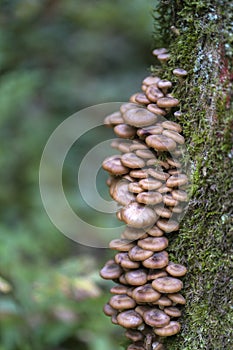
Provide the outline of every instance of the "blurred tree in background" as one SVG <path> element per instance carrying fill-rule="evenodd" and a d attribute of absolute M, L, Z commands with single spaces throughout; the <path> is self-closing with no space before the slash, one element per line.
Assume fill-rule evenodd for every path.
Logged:
<path fill-rule="evenodd" d="M 152 3 L 148 1 L 68 0 L 0 0 L 0 119 L 1 145 L 0 154 L 1 176 L 0 193 L 1 203 L 0 243 L 0 350 L 50 350 L 55 349 L 106 350 L 119 348 L 115 327 L 111 327 L 109 320 L 102 314 L 102 306 L 107 297 L 98 275 L 98 268 L 106 257 L 96 249 L 84 247 L 65 238 L 49 221 L 41 202 L 38 185 L 38 172 L 41 155 L 47 139 L 57 125 L 70 115 L 85 107 L 103 102 L 124 101 L 133 93 L 139 89 L 140 83 L 151 63 L 152 21 Z M 70 157 L 65 172 L 65 185 L 68 193 L 75 192 L 74 165 L 74 157 Z M 88 145 L 84 141 L 83 150 Z M 75 154 L 77 162 L 79 155 Z"/>

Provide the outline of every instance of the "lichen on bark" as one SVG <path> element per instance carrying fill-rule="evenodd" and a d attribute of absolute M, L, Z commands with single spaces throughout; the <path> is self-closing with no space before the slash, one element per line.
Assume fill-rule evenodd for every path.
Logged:
<path fill-rule="evenodd" d="M 193 350 L 197 349 L 214 350 L 228 350 L 232 349 L 231 331 L 232 327 L 230 306 L 231 298 L 231 278 L 232 272 L 230 262 L 232 229 L 232 162 L 233 158 L 232 141 L 233 113 L 232 90 L 233 68 L 233 50 L 232 46 L 233 36 L 233 1 L 190 1 L 173 0 L 159 2 L 155 12 L 155 42 L 165 43 L 171 54 L 171 58 L 167 65 L 166 70 L 161 73 L 161 68 L 152 67 L 152 72 L 156 73 L 159 69 L 160 76 L 174 80 L 172 70 L 177 67 L 185 68 L 189 74 L 184 83 L 175 81 L 174 95 L 181 101 L 180 108 L 183 113 L 179 120 L 188 146 L 188 153 L 190 157 L 191 173 L 190 200 L 188 210 L 181 224 L 179 236 L 172 239 L 169 247 L 170 253 L 176 261 L 187 266 L 189 271 L 184 281 L 187 302 L 181 322 L 183 326 L 180 335 L 166 339 L 165 343 L 168 350 Z M 178 29 L 178 34 L 170 30 L 171 25 Z M 158 33 L 158 28 L 163 28 Z"/>

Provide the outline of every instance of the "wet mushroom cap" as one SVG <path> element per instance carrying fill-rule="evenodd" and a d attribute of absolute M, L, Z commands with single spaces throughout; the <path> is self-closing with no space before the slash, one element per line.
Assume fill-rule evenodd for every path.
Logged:
<path fill-rule="evenodd" d="M 145 165 L 145 161 L 139 157 L 134 153 L 130 152 L 132 153 L 127 153 L 121 156 L 121 163 L 125 166 L 132 169 L 139 168 L 143 168 Z"/>
<path fill-rule="evenodd" d="M 185 305 L 186 303 L 186 301 L 184 297 L 179 293 L 172 293 L 170 294 L 169 292 L 168 296 L 171 301 L 177 304 Z"/>
<path fill-rule="evenodd" d="M 163 252 L 154 253 L 151 257 L 147 259 L 142 262 L 143 266 L 150 269 L 157 269 L 162 268 L 168 265 L 169 260 L 168 257 L 168 253 L 165 251 L 161 251 Z"/>
<path fill-rule="evenodd" d="M 147 238 L 139 240 L 138 243 L 137 243 L 140 248 L 153 251 L 161 251 L 167 248 L 168 244 L 168 239 L 165 237 L 147 237 Z"/>
<path fill-rule="evenodd" d="M 109 247 L 111 249 L 122 251 L 128 252 L 128 250 L 132 248 L 135 244 L 131 241 L 133 240 L 123 239 L 115 239 L 111 241 L 110 240 Z"/>
<path fill-rule="evenodd" d="M 126 174 L 129 172 L 129 168 L 128 168 L 122 164 L 121 160 L 121 156 L 117 155 L 113 156 L 111 156 L 109 157 L 104 160 L 102 165 L 103 169 L 114 175 L 121 175 Z"/>
<path fill-rule="evenodd" d="M 129 329 L 125 332 L 125 335 L 126 337 L 134 342 L 136 342 L 144 339 L 144 336 L 140 331 Z"/>
<path fill-rule="evenodd" d="M 154 331 L 155 334 L 161 336 L 165 337 L 174 335 L 180 332 L 181 327 L 179 322 L 174 321 L 170 321 L 170 322 L 167 326 L 160 328 L 155 328 Z"/>
<path fill-rule="evenodd" d="M 168 178 L 168 179 L 166 183 L 167 186 L 170 187 L 176 187 L 184 185 L 188 182 L 188 177 L 184 174 L 177 174 L 179 175 L 174 175 Z"/>
<path fill-rule="evenodd" d="M 176 147 L 176 142 L 170 138 L 164 135 L 151 135 L 147 137 L 145 141 L 148 146 L 153 148 L 157 150 L 158 151 L 171 151 L 175 149 Z"/>
<path fill-rule="evenodd" d="M 143 261 L 147 259 L 153 255 L 155 253 L 152 251 L 143 249 L 136 245 L 132 248 L 130 249 L 129 253 L 128 253 L 131 260 L 136 261 Z"/>
<path fill-rule="evenodd" d="M 168 316 L 173 317 L 180 317 L 181 315 L 181 310 L 176 307 L 170 306 L 171 307 L 166 307 L 165 306 L 164 311 Z"/>
<path fill-rule="evenodd" d="M 123 114 L 123 118 L 126 124 L 128 124 L 132 126 L 139 127 L 148 126 L 154 124 L 157 120 L 157 115 L 153 113 L 152 113 L 146 109 L 140 108 L 135 108 L 137 109 L 132 109 L 127 111 Z"/>
<path fill-rule="evenodd" d="M 133 127 L 129 125 L 125 124 L 119 124 L 115 126 L 114 129 L 115 134 L 119 137 L 129 139 L 135 136 L 136 134 L 136 129 Z"/>
<path fill-rule="evenodd" d="M 115 260 L 117 264 L 118 264 L 125 269 L 132 269 L 139 268 L 140 264 L 138 262 L 132 261 L 129 257 L 129 256 L 127 252 L 121 252 L 117 254 L 116 253 Z"/>
<path fill-rule="evenodd" d="M 109 305 L 113 308 L 117 310 L 131 309 L 135 307 L 136 305 L 136 301 L 127 295 L 115 295 L 111 297 L 109 301 Z"/>
<path fill-rule="evenodd" d="M 110 289 L 110 293 L 115 294 L 127 294 L 127 292 L 129 288 L 130 287 L 128 287 L 124 285 L 119 284 L 114 286 Z"/>
<path fill-rule="evenodd" d="M 156 103 L 157 103 L 158 107 L 164 108 L 168 108 L 175 107 L 179 104 L 179 100 L 175 98 L 169 97 L 163 97 L 159 99 L 158 99 Z"/>
<path fill-rule="evenodd" d="M 156 291 L 152 288 L 151 284 L 146 284 L 142 286 L 140 286 L 138 287 L 133 290 L 132 297 L 137 303 L 149 303 L 157 301 L 160 298 L 161 294 Z"/>
<path fill-rule="evenodd" d="M 178 77 L 183 77 L 187 76 L 188 72 L 185 70 L 181 68 L 177 68 L 173 70 L 173 74 Z"/>
<path fill-rule="evenodd" d="M 135 202 L 133 202 L 126 206 L 121 210 L 122 220 L 129 226 L 137 228 L 142 228 L 146 227 L 151 226 L 156 222 L 157 218 L 156 214 L 154 213 L 153 209 L 150 208 Z"/>
<path fill-rule="evenodd" d="M 142 269 L 139 269 L 135 270 L 129 271 L 125 273 L 125 278 L 128 284 L 132 285 L 133 286 L 140 286 L 146 284 L 147 280 L 147 273 Z"/>
<path fill-rule="evenodd" d="M 182 129 L 180 125 L 172 121 L 165 121 L 163 122 L 162 123 L 162 127 L 165 129 L 171 130 L 175 131 L 179 133 L 183 130 Z M 174 115 L 176 113 L 175 111 Z"/>
<path fill-rule="evenodd" d="M 103 310 L 105 315 L 107 316 L 111 316 L 115 315 L 117 311 L 111 306 L 110 307 L 109 303 L 106 303 L 104 306 Z"/>
<path fill-rule="evenodd" d="M 170 320 L 170 318 L 166 313 L 161 310 L 156 308 L 152 308 L 144 313 L 143 318 L 146 324 L 153 327 L 163 327 L 169 324 Z"/>
<path fill-rule="evenodd" d="M 152 282 L 152 287 L 156 290 L 161 293 L 175 293 L 181 290 L 183 286 L 183 285 L 182 281 L 176 278 L 170 277 L 160 277 Z"/>
<path fill-rule="evenodd" d="M 169 262 L 168 267 L 167 265 L 166 270 L 171 276 L 176 277 L 180 277 L 184 276 L 187 272 L 187 268 L 184 266 L 180 264 L 176 264 L 172 262 Z"/>
<path fill-rule="evenodd" d="M 127 205 L 132 202 L 135 201 L 135 197 L 132 193 L 128 191 L 128 188 L 129 182 L 124 180 L 119 180 L 121 181 L 118 181 L 114 184 L 112 189 L 110 189 L 110 193 L 113 199 L 122 205 Z"/>
<path fill-rule="evenodd" d="M 121 268 L 118 264 L 114 263 L 110 264 L 108 264 L 103 267 L 100 271 L 100 276 L 105 279 L 115 279 L 119 278 L 122 273 L 123 272 Z"/>
<path fill-rule="evenodd" d="M 142 318 L 138 313 L 133 310 L 127 310 L 129 311 L 125 311 L 118 314 L 117 317 L 118 324 L 124 327 L 125 328 L 135 328 L 139 326 L 143 323 L 143 319 Z"/>
<path fill-rule="evenodd" d="M 179 223 L 174 220 L 159 219 L 157 222 L 157 226 L 162 230 L 167 233 L 174 232 L 172 231 L 177 231 L 179 228 Z"/>

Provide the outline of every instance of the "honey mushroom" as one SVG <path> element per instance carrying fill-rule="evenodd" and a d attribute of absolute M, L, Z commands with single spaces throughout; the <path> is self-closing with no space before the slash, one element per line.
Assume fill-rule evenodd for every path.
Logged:
<path fill-rule="evenodd" d="M 181 279 L 187 272 L 187 268 L 181 264 L 170 261 L 166 249 L 169 244 L 169 234 L 179 230 L 179 223 L 177 219 L 184 209 L 184 204 L 188 199 L 186 188 L 188 181 L 186 174 L 182 173 L 182 165 L 180 159 L 185 139 L 181 134 L 182 129 L 179 123 L 169 120 L 164 120 L 164 116 L 170 115 L 171 110 L 179 105 L 179 101 L 169 92 L 172 88 L 172 81 L 165 80 L 157 76 L 150 75 L 142 81 L 142 92 L 138 92 L 131 96 L 129 102 L 121 104 L 120 111 L 111 114 L 104 119 L 104 124 L 108 127 L 112 127 L 118 139 L 113 140 L 111 146 L 121 153 L 104 159 L 103 167 L 110 175 L 107 182 L 111 196 L 120 206 L 116 217 L 127 225 L 119 238 L 113 239 L 109 244 L 110 249 L 116 250 L 115 257 L 107 262 L 100 272 L 102 278 L 112 280 L 117 284 L 110 289 L 112 295 L 103 308 L 104 313 L 111 318 L 112 322 L 126 328 L 125 336 L 132 342 L 126 350 L 165 350 L 161 339 L 180 333 L 181 325 L 176 319 L 181 316 L 181 307 L 187 302 L 180 292 L 183 287 Z M 166 48 L 156 49 L 152 52 L 164 66 L 170 57 Z M 185 70 L 177 68 L 172 72 L 182 83 L 187 75 Z M 174 117 L 179 118 L 181 111 L 174 111 Z"/>

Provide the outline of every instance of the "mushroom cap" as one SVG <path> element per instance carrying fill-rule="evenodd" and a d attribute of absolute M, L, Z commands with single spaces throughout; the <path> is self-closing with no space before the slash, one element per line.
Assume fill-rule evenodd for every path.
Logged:
<path fill-rule="evenodd" d="M 110 298 L 109 303 L 110 306 L 117 310 L 131 309 L 135 307 L 136 305 L 136 301 L 127 295 L 121 294 L 123 295 L 115 295 Z"/>
<path fill-rule="evenodd" d="M 120 107 L 120 111 L 123 115 L 126 111 L 137 108 L 141 108 L 143 107 L 138 104 L 133 102 L 126 102 L 128 103 L 123 103 Z"/>
<path fill-rule="evenodd" d="M 138 103 L 145 104 L 149 104 L 150 102 L 150 101 L 144 93 L 137 93 L 135 96 L 135 101 Z"/>
<path fill-rule="evenodd" d="M 121 161 L 123 165 L 132 169 L 139 168 L 143 168 L 145 165 L 145 161 L 139 157 L 134 153 L 125 153 L 125 154 L 121 156 Z"/>
<path fill-rule="evenodd" d="M 165 349 L 162 343 L 160 343 L 156 341 L 152 343 L 152 349 L 155 350 L 165 350 Z"/>
<path fill-rule="evenodd" d="M 114 286 L 110 289 L 110 293 L 115 294 L 127 294 L 127 292 L 129 288 L 130 287 L 128 287 L 124 285 L 119 284 Z"/>
<path fill-rule="evenodd" d="M 132 178 L 137 178 L 135 179 L 141 178 L 139 179 L 147 178 L 148 176 L 147 172 L 146 171 L 146 170 L 141 169 L 137 170 L 139 169 L 135 170 L 131 170 L 130 172 L 130 176 L 132 176 Z"/>
<path fill-rule="evenodd" d="M 139 193 L 143 192 L 143 190 L 140 186 L 138 182 L 133 182 L 129 184 L 128 187 L 129 192 L 134 193 Z"/>
<path fill-rule="evenodd" d="M 180 190 L 173 190 L 171 193 L 172 196 L 175 200 L 185 202 L 188 200 L 188 195 L 186 191 Z"/>
<path fill-rule="evenodd" d="M 156 56 L 160 55 L 161 54 L 167 53 L 169 51 L 165 48 L 157 48 L 159 49 L 154 49 L 152 52 L 153 55 Z"/>
<path fill-rule="evenodd" d="M 117 313 L 113 315 L 112 314 L 111 321 L 112 323 L 116 325 L 118 325 L 117 317 Z"/>
<path fill-rule="evenodd" d="M 126 226 L 125 229 L 122 234 L 122 238 L 124 239 L 133 240 L 131 241 L 136 240 L 140 238 L 146 238 L 147 236 L 147 235 L 143 229 L 138 229 Z"/>
<path fill-rule="evenodd" d="M 164 195 L 163 196 L 163 201 L 166 206 L 173 206 L 171 207 L 178 205 L 179 203 L 178 201 L 173 198 L 171 194 L 166 194 Z"/>
<path fill-rule="evenodd" d="M 136 197 L 137 202 L 149 205 L 155 205 L 161 202 L 163 198 L 162 199 L 162 195 L 158 192 L 153 191 L 149 192 L 143 192 L 139 193 Z"/>
<path fill-rule="evenodd" d="M 164 277 L 168 275 L 166 271 L 162 269 L 150 269 L 147 275 L 147 280 L 150 281 L 160 277 Z"/>
<path fill-rule="evenodd" d="M 134 342 L 136 342 L 144 339 L 144 336 L 140 331 L 129 329 L 125 332 L 125 335 L 126 337 Z"/>
<path fill-rule="evenodd" d="M 146 86 L 154 84 L 156 85 L 160 80 L 160 78 L 158 77 L 153 76 L 149 76 L 145 78 L 142 83 L 144 85 L 148 85 Z"/>
<path fill-rule="evenodd" d="M 174 140 L 176 143 L 180 144 L 184 144 L 185 142 L 185 141 L 184 137 L 175 131 L 171 130 L 164 130 L 162 134 Z M 114 129 L 118 127 L 117 125 Z"/>
<path fill-rule="evenodd" d="M 150 159 L 154 157 L 156 157 L 151 150 L 147 149 L 142 149 L 144 150 L 138 149 L 140 150 L 136 150 L 135 153 L 137 156 L 143 159 Z"/>
<path fill-rule="evenodd" d="M 174 111 L 174 116 L 179 119 L 183 114 L 181 111 L 176 111 L 175 113 Z"/>
<path fill-rule="evenodd" d="M 117 317 L 118 324 L 124 327 L 125 328 L 135 328 L 139 326 L 143 323 L 143 319 L 142 318 L 138 313 L 133 310 L 127 310 L 129 311 L 124 311 L 118 314 Z"/>
<path fill-rule="evenodd" d="M 105 265 L 100 271 L 100 276 L 105 279 L 115 279 L 119 278 L 123 271 L 119 265 L 114 262 L 114 263 L 109 264 L 105 264 Z"/>
<path fill-rule="evenodd" d="M 142 179 L 139 181 L 139 185 L 145 190 L 155 190 L 162 186 L 162 182 L 154 178 L 145 178 L 147 179 Z M 161 196 L 161 200 L 162 202 L 162 198 Z"/>
<path fill-rule="evenodd" d="M 166 208 L 162 205 L 157 205 L 154 209 L 157 215 L 163 218 L 167 218 L 169 219 L 172 215 L 172 211 L 167 208 Z"/>
<path fill-rule="evenodd" d="M 158 107 L 157 104 L 151 103 L 147 105 L 147 109 L 151 112 L 156 114 L 160 116 L 165 116 L 167 114 L 165 110 Z"/>
<path fill-rule="evenodd" d="M 152 288 L 151 284 L 146 284 L 142 286 L 140 286 L 138 287 L 133 290 L 132 297 L 137 303 L 149 303 L 157 301 L 160 298 L 161 294 L 156 291 Z"/>
<path fill-rule="evenodd" d="M 133 286 L 139 286 L 144 285 L 147 281 L 147 274 L 145 270 L 141 269 L 139 269 L 135 270 L 127 271 L 125 274 L 125 278 L 128 283 L 129 284 Z"/>
<path fill-rule="evenodd" d="M 163 327 L 169 324 L 170 320 L 170 318 L 166 313 L 161 310 L 157 308 L 153 308 L 143 314 L 143 318 L 146 324 L 153 327 Z"/>
<path fill-rule="evenodd" d="M 138 150 L 148 150 L 148 148 L 143 141 L 133 140 L 133 142 L 131 146 L 130 147 L 130 152 L 132 152 Z"/>
<path fill-rule="evenodd" d="M 167 248 L 168 244 L 168 239 L 165 237 L 146 237 L 148 238 L 138 240 L 138 243 L 137 243 L 140 248 L 152 251 L 157 251 L 155 252 L 161 251 Z"/>
<path fill-rule="evenodd" d="M 155 304 L 160 306 L 163 307 L 168 307 L 172 305 L 172 301 L 167 297 L 168 296 L 162 295 L 156 302 Z"/>
<path fill-rule="evenodd" d="M 124 153 L 128 153 L 130 151 L 130 147 L 132 144 L 132 143 L 129 139 L 126 143 L 126 140 L 123 140 L 119 139 L 120 141 L 117 148 L 120 152 Z"/>
<path fill-rule="evenodd" d="M 162 185 L 158 190 L 159 193 L 164 194 L 164 193 L 167 194 L 169 192 L 171 192 L 171 188 L 167 187 L 166 185 Z"/>
<path fill-rule="evenodd" d="M 172 158 L 168 157 L 167 160 L 168 164 L 172 166 L 172 167 L 179 168 L 183 165 L 175 158 L 173 156 Z"/>
<path fill-rule="evenodd" d="M 172 86 L 172 85 L 171 81 L 165 80 L 160 80 L 157 85 L 160 89 L 167 88 L 171 88 Z"/>
<path fill-rule="evenodd" d="M 168 179 L 169 176 L 170 175 L 162 171 L 152 168 L 148 168 L 147 171 L 148 174 L 154 178 L 158 180 L 165 181 Z"/>
<path fill-rule="evenodd" d="M 121 123 L 123 124 L 119 124 L 114 127 L 114 131 L 117 136 L 122 138 L 129 139 L 134 137 L 136 133 L 136 129 L 132 126 L 125 124 Z"/>
<path fill-rule="evenodd" d="M 135 244 L 131 241 L 133 240 L 123 239 L 115 239 L 111 241 L 110 240 L 109 247 L 111 249 L 122 251 L 128 252 L 130 248 L 131 249 Z"/>
<path fill-rule="evenodd" d="M 116 253 L 115 259 L 116 263 L 120 265 L 122 267 L 126 269 L 134 269 L 139 267 L 140 265 L 139 263 L 134 261 L 130 260 L 129 256 L 127 252 L 121 252 L 117 254 Z"/>
<path fill-rule="evenodd" d="M 154 226 L 146 230 L 147 233 L 151 236 L 155 237 L 159 237 L 163 236 L 164 232 L 159 228 L 155 225 Z"/>
<path fill-rule="evenodd" d="M 167 121 L 162 122 L 162 127 L 165 129 L 176 131 L 176 132 L 180 133 L 182 130 L 181 126 L 179 124 L 172 121 L 171 121 L 165 120 Z M 175 111 L 174 115 L 176 113 Z"/>
<path fill-rule="evenodd" d="M 157 222 L 157 226 L 162 230 L 167 233 L 174 232 L 172 231 L 177 231 L 179 228 L 179 223 L 174 220 L 159 219 Z"/>
<path fill-rule="evenodd" d="M 140 341 L 129 345 L 127 348 L 127 350 L 143 350 L 145 349 L 144 346 L 143 342 Z"/>
<path fill-rule="evenodd" d="M 170 321 L 170 322 L 167 326 L 160 328 L 155 328 L 154 331 L 155 334 L 161 336 L 165 337 L 174 335 L 180 332 L 181 327 L 179 322 L 174 321 Z"/>
<path fill-rule="evenodd" d="M 128 189 L 129 182 L 125 180 L 120 180 L 116 182 L 111 189 L 110 193 L 113 199 L 122 205 L 127 205 L 132 202 L 135 201 L 135 197 Z"/>
<path fill-rule="evenodd" d="M 150 306 L 142 305 L 138 305 L 135 309 L 135 311 L 143 317 L 143 316 L 145 312 L 150 310 L 151 309 Z"/>
<path fill-rule="evenodd" d="M 147 97 L 150 102 L 148 103 L 153 102 L 157 102 L 157 100 L 163 97 L 164 97 L 164 95 L 162 91 L 157 87 L 157 84 L 151 84 L 153 85 L 149 85 L 146 90 L 145 93 Z"/>
<path fill-rule="evenodd" d="M 176 278 L 170 277 L 160 277 L 152 282 L 152 287 L 156 290 L 162 293 L 175 293 L 181 290 L 183 286 L 183 285 L 182 281 Z"/>
<path fill-rule="evenodd" d="M 180 317 L 181 315 L 181 310 L 176 307 L 172 306 L 168 307 L 166 307 L 165 306 L 164 311 L 168 316 L 173 317 Z"/>
<path fill-rule="evenodd" d="M 174 175 L 169 177 L 166 183 L 167 186 L 170 187 L 178 187 L 183 185 L 187 183 L 188 181 L 188 177 L 184 174 L 177 174 L 179 175 Z"/>
<path fill-rule="evenodd" d="M 124 123 L 124 121 L 120 112 L 118 111 L 116 112 L 115 112 L 105 117 L 104 122 L 105 125 L 107 126 L 111 126 L 119 124 Z"/>
<path fill-rule="evenodd" d="M 130 249 L 129 253 L 128 253 L 131 260 L 136 261 L 143 261 L 145 260 L 153 255 L 153 251 L 143 249 L 136 245 L 131 249 Z"/>
<path fill-rule="evenodd" d="M 185 305 L 186 303 L 186 301 L 184 297 L 179 293 L 169 293 L 168 296 L 169 299 L 173 302 L 177 304 Z"/>
<path fill-rule="evenodd" d="M 169 262 L 168 267 L 167 265 L 166 270 L 171 276 L 176 277 L 180 277 L 184 276 L 187 272 L 187 268 L 184 266 L 180 264 L 176 264 L 172 262 Z"/>
<path fill-rule="evenodd" d="M 157 56 L 158 60 L 160 60 L 162 62 L 167 62 L 170 58 L 170 54 L 168 53 L 163 53 L 158 55 Z"/>
<path fill-rule="evenodd" d="M 173 74 L 178 77 L 184 77 L 188 75 L 188 72 L 185 70 L 181 68 L 177 68 L 173 70 Z"/>
<path fill-rule="evenodd" d="M 111 304 L 107 303 L 104 305 L 103 311 L 106 316 L 112 316 L 116 314 L 116 310 L 111 306 L 109 305 Z"/>
<path fill-rule="evenodd" d="M 158 151 L 173 151 L 176 147 L 176 142 L 170 138 L 164 135 L 151 135 L 147 137 L 145 141 L 148 146 L 153 148 L 157 150 Z"/>
<path fill-rule="evenodd" d="M 165 251 L 161 251 L 163 252 L 158 252 L 153 254 L 151 257 L 147 259 L 142 262 L 143 266 L 150 269 L 157 269 L 162 268 L 168 265 L 169 260 L 168 257 L 168 253 Z"/>
<path fill-rule="evenodd" d="M 154 210 L 146 206 L 140 204 L 136 202 L 133 202 L 126 206 L 121 210 L 122 220 L 129 226 L 137 228 L 142 228 L 146 227 L 151 226 L 156 222 L 157 218 L 156 213 L 155 215 Z"/>
<path fill-rule="evenodd" d="M 128 168 L 122 164 L 121 160 L 121 156 L 117 155 L 115 155 L 113 156 L 107 157 L 103 162 L 102 166 L 104 170 L 108 171 L 110 174 L 117 175 L 121 175 L 126 174 L 129 172 L 129 168 Z"/>
<path fill-rule="evenodd" d="M 157 120 L 157 115 L 151 112 L 144 108 L 134 108 L 136 109 L 131 109 L 127 111 L 123 114 L 123 118 L 126 124 L 133 125 L 131 126 L 139 127 L 148 126 L 154 124 Z"/>
<path fill-rule="evenodd" d="M 179 104 L 179 100 L 175 98 L 171 97 L 163 97 L 159 99 L 158 98 L 157 103 L 158 107 L 165 108 L 169 108 L 177 106 Z"/>

